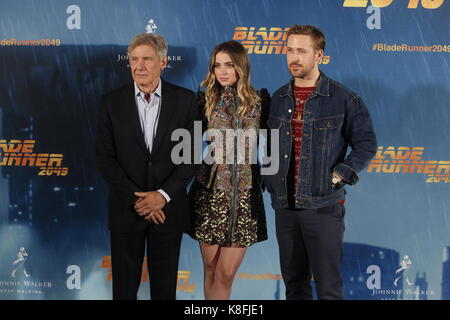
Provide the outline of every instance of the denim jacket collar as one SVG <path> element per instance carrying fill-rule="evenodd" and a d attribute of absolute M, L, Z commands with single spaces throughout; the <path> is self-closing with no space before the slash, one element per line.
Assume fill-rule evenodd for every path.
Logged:
<path fill-rule="evenodd" d="M 330 96 L 329 92 L 330 80 L 322 71 L 320 71 L 320 75 L 319 82 L 313 94 L 324 96 Z M 287 95 L 292 96 L 292 84 L 294 80 L 293 77 L 290 82 L 281 89 L 280 96 L 282 97 Z"/>

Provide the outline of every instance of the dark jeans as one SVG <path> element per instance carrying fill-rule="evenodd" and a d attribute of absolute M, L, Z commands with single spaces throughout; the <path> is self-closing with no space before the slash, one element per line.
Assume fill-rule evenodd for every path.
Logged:
<path fill-rule="evenodd" d="M 156 230 L 150 225 L 145 232 L 128 234 L 111 232 L 111 250 L 113 282 L 113 300 L 136 300 L 141 279 L 143 262 L 145 250 L 145 246 L 147 243 L 147 262 L 150 285 L 151 300 L 175 300 L 177 283 L 178 265 L 182 233 L 174 232 L 161 232 Z"/>
<path fill-rule="evenodd" d="M 281 270 L 286 289 L 286 300 L 299 300 L 312 299 L 311 277 L 313 274 L 318 299 L 331 300 L 343 299 L 343 283 L 340 270 L 343 248 L 343 236 L 345 228 L 344 222 L 345 208 L 341 203 L 317 209 L 299 209 L 295 210 L 285 209 L 276 209 L 276 231 L 279 248 Z"/>

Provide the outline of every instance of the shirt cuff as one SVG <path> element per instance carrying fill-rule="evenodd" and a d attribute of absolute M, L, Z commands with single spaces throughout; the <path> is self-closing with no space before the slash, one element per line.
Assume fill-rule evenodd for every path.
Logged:
<path fill-rule="evenodd" d="M 171 199 L 170 198 L 168 194 L 161 189 L 158 189 L 157 192 L 158 192 L 166 199 L 166 203 L 169 203 Z"/>

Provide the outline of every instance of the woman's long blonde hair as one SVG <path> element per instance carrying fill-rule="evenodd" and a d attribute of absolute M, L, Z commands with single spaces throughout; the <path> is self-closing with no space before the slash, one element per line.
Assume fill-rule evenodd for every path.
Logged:
<path fill-rule="evenodd" d="M 205 100 L 206 98 L 205 111 L 206 116 L 209 120 L 213 109 L 219 98 L 221 91 L 221 86 L 216 77 L 214 72 L 215 66 L 215 57 L 218 52 L 223 52 L 229 55 L 234 65 L 237 75 L 237 91 L 240 101 L 238 109 L 238 114 L 241 118 L 249 109 L 256 107 L 260 100 L 256 90 L 251 86 L 250 77 L 250 65 L 247 53 L 244 47 L 239 42 L 231 40 L 217 45 L 212 52 L 209 63 L 209 70 L 207 75 L 200 85 L 205 87 Z"/>

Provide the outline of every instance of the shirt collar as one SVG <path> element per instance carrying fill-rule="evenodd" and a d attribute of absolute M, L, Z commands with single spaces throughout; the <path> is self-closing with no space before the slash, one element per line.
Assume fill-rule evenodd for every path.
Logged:
<path fill-rule="evenodd" d="M 135 93 L 135 97 L 137 97 L 141 96 L 142 98 L 144 97 L 144 93 L 140 90 L 135 81 L 134 83 Z M 152 97 L 155 93 L 158 97 L 161 97 L 161 86 L 162 80 L 160 77 L 158 85 L 155 91 L 152 95 Z"/>
<path fill-rule="evenodd" d="M 318 95 L 326 96 L 330 96 L 330 89 L 329 91 L 330 84 L 330 80 L 320 69 L 320 77 L 315 90 L 314 92 Z M 292 91 L 292 83 L 293 85 L 295 79 L 291 78 L 291 82 L 281 88 L 279 96 L 289 96 L 287 95 L 293 96 Z"/>

